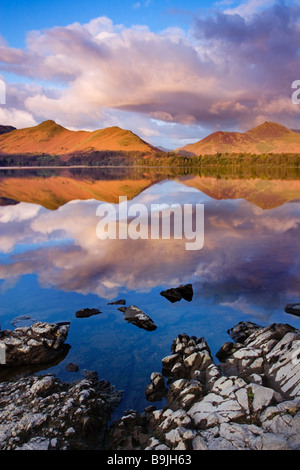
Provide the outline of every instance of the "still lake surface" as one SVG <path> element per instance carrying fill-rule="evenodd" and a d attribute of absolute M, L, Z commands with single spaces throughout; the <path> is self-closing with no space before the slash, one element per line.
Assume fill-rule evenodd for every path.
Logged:
<path fill-rule="evenodd" d="M 119 418 L 126 409 L 142 410 L 149 404 L 143 396 L 152 371 L 161 371 L 161 359 L 169 354 L 173 339 L 180 333 L 205 337 L 214 356 L 224 342 L 231 341 L 226 331 L 240 321 L 249 320 L 264 326 L 276 322 L 288 323 L 300 329 L 300 318 L 284 313 L 285 304 L 300 301 L 300 175 L 292 170 L 270 174 L 249 173 L 241 175 L 215 170 L 202 174 L 170 169 L 65 169 L 42 170 L 0 170 L 0 323 L 2 329 L 10 329 L 38 320 L 50 322 L 71 321 L 67 342 L 71 347 L 66 357 L 56 364 L 34 373 L 53 372 L 63 380 L 72 381 L 83 377 L 85 370 L 97 370 L 99 378 L 108 380 L 125 393 L 122 402 L 114 416 Z M 99 240 L 95 232 L 99 220 L 96 211 L 101 201 L 118 205 L 119 195 L 127 196 L 131 203 L 142 203 L 148 206 L 153 203 L 204 204 L 204 246 L 200 251 L 186 251 L 184 239 L 156 240 Z M 125 321 L 117 306 L 107 303 L 124 298 L 127 306 L 136 305 L 153 319 L 158 328 L 154 331 L 147 331 Z M 159 294 L 162 290 L 191 282 L 194 290 L 193 300 L 171 303 Z M 75 318 L 75 311 L 86 307 L 100 309 L 101 314 L 88 318 Z M 67 372 L 66 365 L 71 362 L 78 363 L 79 372 Z M 30 316 L 28 320 L 15 320 L 21 316 Z"/>

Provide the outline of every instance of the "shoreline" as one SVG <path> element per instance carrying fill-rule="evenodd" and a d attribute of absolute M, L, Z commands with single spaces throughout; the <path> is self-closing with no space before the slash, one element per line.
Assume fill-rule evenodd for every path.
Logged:
<path fill-rule="evenodd" d="M 251 168 L 260 169 L 295 169 L 300 170 L 299 166 L 295 165 L 290 166 L 285 164 L 279 165 L 257 164 L 237 163 L 231 162 L 233 163 L 221 164 L 223 163 L 215 164 L 202 164 L 198 166 L 192 165 L 125 165 L 61 165 L 39 166 L 0 166 L 0 170 L 11 170 L 44 169 L 75 169 L 86 168 L 90 169 L 97 168 L 113 169 L 124 168 L 136 168 L 145 169 L 152 168 L 183 169 L 200 170 L 203 168 L 227 168 L 232 166 L 237 167 L 243 167 L 246 165 L 247 169 Z"/>
<path fill-rule="evenodd" d="M 50 450 L 161 451 L 234 450 L 300 450 L 300 362 L 298 358 L 300 349 L 300 331 L 288 324 L 274 323 L 264 327 L 248 321 L 242 321 L 227 331 L 232 341 L 224 343 L 216 355 L 219 363 L 215 362 L 205 338 L 179 334 L 173 341 L 170 355 L 162 359 L 162 372 L 153 372 L 145 392 L 149 404 L 142 413 L 129 409 L 120 420 L 110 423 L 111 412 L 120 405 L 121 395 L 107 380 L 99 380 L 96 372 L 89 373 L 85 379 L 65 384 L 51 374 L 25 376 L 11 382 L 0 381 L 2 408 L 0 412 L 0 450 Z M 48 329 L 50 325 L 39 323 L 38 327 L 32 326 L 40 335 L 41 327 Z M 157 408 L 163 398 L 168 404 L 161 409 Z"/>

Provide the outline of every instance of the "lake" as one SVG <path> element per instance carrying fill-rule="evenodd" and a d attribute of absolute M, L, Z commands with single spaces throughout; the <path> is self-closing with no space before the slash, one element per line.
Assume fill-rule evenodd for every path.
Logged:
<path fill-rule="evenodd" d="M 142 410 L 149 404 L 143 395 L 152 371 L 161 371 L 161 359 L 169 354 L 173 339 L 180 333 L 205 337 L 214 356 L 224 342 L 231 340 L 226 331 L 240 321 L 248 320 L 264 326 L 274 322 L 288 323 L 300 329 L 300 318 L 284 313 L 285 304 L 300 301 L 299 283 L 300 279 L 300 177 L 294 169 L 268 170 L 248 169 L 243 173 L 226 169 L 207 169 L 203 172 L 185 169 L 141 168 L 56 169 L 0 170 L 0 321 L 2 329 L 10 329 L 38 320 L 50 322 L 71 321 L 67 342 L 71 347 L 66 357 L 56 364 L 34 373 L 52 372 L 64 380 L 71 381 L 84 377 L 84 370 L 97 370 L 99 378 L 108 380 L 125 394 L 114 416 L 119 418 L 126 409 Z M 99 239 L 96 230 L 99 218 L 95 213 L 102 202 L 110 203 L 118 210 L 119 196 L 127 196 L 129 205 L 137 203 L 149 208 L 151 204 L 204 205 L 204 246 L 198 250 L 187 250 L 185 239 Z M 107 304 L 119 299 L 126 299 L 126 306 L 135 305 L 152 318 L 158 328 L 153 331 L 147 331 L 125 321 L 118 305 Z M 159 293 L 163 290 L 187 283 L 193 284 L 194 295 L 192 301 L 170 302 Z M 74 313 L 83 308 L 97 308 L 103 313 L 87 318 L 77 318 Z M 78 372 L 67 372 L 66 365 L 71 362 L 78 364 Z M 23 321 L 17 317 L 30 317 Z"/>

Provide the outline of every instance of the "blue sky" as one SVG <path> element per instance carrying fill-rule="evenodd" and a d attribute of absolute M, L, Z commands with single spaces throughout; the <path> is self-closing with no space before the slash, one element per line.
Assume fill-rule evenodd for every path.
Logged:
<path fill-rule="evenodd" d="M 8 2 L 1 2 L 0 11 L 0 30 L 3 37 L 14 47 L 20 47 L 24 45 L 27 31 L 37 30 L 66 25 L 76 22 L 86 23 L 92 19 L 102 15 L 110 18 L 116 23 L 121 23 L 128 27 L 134 24 L 147 24 L 153 32 L 157 32 L 170 26 L 189 27 L 190 17 L 198 10 L 219 6 L 214 1 L 154 0 L 85 0 L 84 2 L 76 0 L 33 0 L 24 2 L 24 0 L 12 0 Z"/>
<path fill-rule="evenodd" d="M 300 105 L 293 104 L 291 98 L 291 83 L 300 78 L 300 8 L 296 1 L 272 0 L 213 1 L 175 0 L 150 0 L 82 1 L 74 0 L 28 1 L 14 0 L 0 4 L 0 76 L 6 85 L 6 103 L 0 106 L 0 122 L 21 128 L 35 125 L 46 119 L 51 119 L 68 128 L 92 130 L 115 125 L 130 129 L 152 144 L 175 148 L 198 140 L 218 129 L 244 131 L 266 120 L 275 121 L 292 128 L 300 128 Z"/>

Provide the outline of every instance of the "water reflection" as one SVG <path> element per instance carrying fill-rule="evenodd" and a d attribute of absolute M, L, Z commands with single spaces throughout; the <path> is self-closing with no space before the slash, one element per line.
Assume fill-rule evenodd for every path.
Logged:
<path fill-rule="evenodd" d="M 65 362 L 79 363 L 79 376 L 84 368 L 97 370 L 101 378 L 109 380 L 126 393 L 119 412 L 127 408 L 141 408 L 147 405 L 143 396 L 151 372 L 161 368 L 161 358 L 170 353 L 171 342 L 178 333 L 186 332 L 191 335 L 206 336 L 213 352 L 217 351 L 223 342 L 230 340 L 225 331 L 239 321 L 245 319 L 263 324 L 278 321 L 290 323 L 300 329 L 300 319 L 284 312 L 285 303 L 299 302 L 300 252 L 299 247 L 300 193 L 299 180 L 267 180 L 255 178 L 251 180 L 219 179 L 211 176 L 183 175 L 161 180 L 148 178 L 144 189 L 133 196 L 129 204 L 142 203 L 149 207 L 152 203 L 205 204 L 204 247 L 198 251 L 186 251 L 185 239 L 157 240 L 99 240 L 95 234 L 99 219 L 95 214 L 100 201 L 95 198 L 66 202 L 55 210 L 49 210 L 42 205 L 25 202 L 0 207 L 0 312 L 2 328 L 12 328 L 11 321 L 19 315 L 31 315 L 36 319 L 46 321 L 72 321 L 68 342 L 72 346 L 66 359 L 52 369 L 66 380 L 74 380 L 74 374 L 65 371 Z M 155 331 L 145 331 L 125 322 L 122 314 L 116 306 L 107 303 L 123 297 L 128 305 L 135 304 L 152 318 L 157 326 Z M 172 304 L 160 295 L 161 290 L 192 282 L 194 293 L 192 302 L 179 302 Z M 90 318 L 75 319 L 75 312 L 86 307 L 99 309 L 104 313 Z M 25 186 L 15 181 L 14 191 L 18 191 L 20 201 L 24 201 Z M 9 195 L 13 200 L 17 193 Z M 126 196 L 126 184 L 123 189 Z"/>
<path fill-rule="evenodd" d="M 6 262 L 0 264 L 0 277 L 8 284 L 24 274 L 37 273 L 40 284 L 44 287 L 53 286 L 57 289 L 85 294 L 93 294 L 108 299 L 114 299 L 125 289 L 136 291 L 148 291 L 158 286 L 172 286 L 190 281 L 197 286 L 196 292 L 203 298 L 214 298 L 216 302 L 247 310 L 247 304 L 252 310 L 255 305 L 269 311 L 284 303 L 287 297 L 296 298 L 299 292 L 299 203 L 291 203 L 266 211 L 244 200 L 230 200 L 216 201 L 199 191 L 176 182 L 166 181 L 149 188 L 131 201 L 149 205 L 153 203 L 205 204 L 205 240 L 203 249 L 192 253 L 185 249 L 185 240 L 129 240 L 99 240 L 96 235 L 98 201 L 73 201 L 52 212 L 36 205 L 21 203 L 16 206 L 0 207 L 1 230 L 0 235 L 1 251 L 7 255 Z"/>
<path fill-rule="evenodd" d="M 263 208 L 272 208 L 298 198 L 300 194 L 300 170 L 296 168 L 264 168 L 206 167 L 200 169 L 178 168 L 159 168 L 120 167 L 116 168 L 75 168 L 53 169 L 28 169 L 8 170 L 0 169 L 0 205 L 6 205 L 21 202 L 25 202 L 39 204 L 48 209 L 54 210 L 66 203 L 76 199 L 84 200 L 93 199 L 117 203 L 120 195 L 125 195 L 130 199 L 134 198 L 143 190 L 154 184 L 167 179 L 177 180 L 188 186 L 193 187 L 216 199 L 230 199 L 243 198 Z"/>

